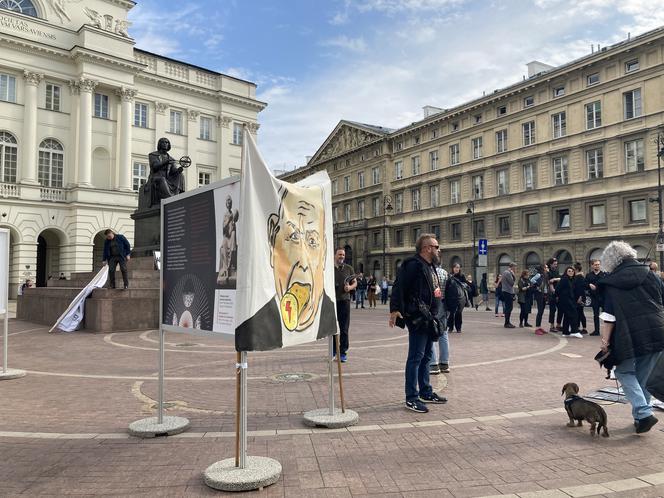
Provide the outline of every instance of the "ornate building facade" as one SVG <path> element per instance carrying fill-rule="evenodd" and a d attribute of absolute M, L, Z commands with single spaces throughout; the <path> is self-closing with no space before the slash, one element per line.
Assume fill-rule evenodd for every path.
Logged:
<path fill-rule="evenodd" d="M 664 27 L 605 48 L 556 68 L 537 62 L 528 64 L 529 76 L 513 85 L 451 109 L 425 108 L 425 118 L 397 131 L 342 120 L 305 167 L 281 177 L 292 181 L 314 170 L 327 169 L 332 180 L 336 245 L 345 246 L 356 269 L 393 278 L 400 263 L 413 252 L 417 234 L 431 231 L 439 236 L 445 268 L 458 261 L 469 274 L 474 262 L 478 276 L 485 272 L 492 276 L 513 260 L 522 268 L 531 267 L 555 255 L 564 266 L 576 260 L 585 263 L 599 255 L 609 240 L 621 237 L 636 246 L 640 258 L 655 257 L 655 240 L 659 225 L 657 203 L 658 159 L 657 137 L 664 122 Z M 487 265 L 473 257 L 478 239 L 488 239 Z"/>
<path fill-rule="evenodd" d="M 240 172 L 242 128 L 245 123 L 254 134 L 258 131 L 257 114 L 267 105 L 256 99 L 256 84 L 134 48 L 126 15 L 135 3 L 129 0 L 86 0 L 85 5 L 51 0 L 24 0 L 0 3 L 0 226 L 11 230 L 10 295 L 15 295 L 18 282 L 28 277 L 43 285 L 49 274 L 57 278 L 62 272 L 87 271 L 100 262 L 104 229 L 111 228 L 123 233 L 132 241 L 134 226 L 129 216 L 137 207 L 137 192 L 149 174 L 147 156 L 162 135 L 170 139 L 173 157 L 190 156 L 193 164 L 185 171 L 188 190 Z"/>

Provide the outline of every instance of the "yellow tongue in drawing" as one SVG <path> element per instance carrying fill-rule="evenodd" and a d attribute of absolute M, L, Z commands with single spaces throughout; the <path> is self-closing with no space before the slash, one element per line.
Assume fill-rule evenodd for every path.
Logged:
<path fill-rule="evenodd" d="M 310 286 L 297 283 L 294 283 L 283 296 L 280 303 L 280 310 L 282 321 L 288 330 L 291 331 L 297 327 L 301 310 L 308 301 L 310 294 Z"/>

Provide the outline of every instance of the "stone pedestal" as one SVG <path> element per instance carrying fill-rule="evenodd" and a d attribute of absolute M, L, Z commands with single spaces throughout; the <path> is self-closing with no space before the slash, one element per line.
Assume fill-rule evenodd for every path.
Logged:
<path fill-rule="evenodd" d="M 343 412 L 339 409 L 335 409 L 332 415 L 328 407 L 323 409 L 318 409 L 305 412 L 303 418 L 305 424 L 312 427 L 322 427 L 331 429 L 349 427 L 357 424 L 359 420 L 359 416 L 355 411 L 347 409 Z"/>
<path fill-rule="evenodd" d="M 282 467 L 279 462 L 271 458 L 254 456 L 246 456 L 246 465 L 243 469 L 235 467 L 235 462 L 234 458 L 226 459 L 215 463 L 211 465 L 205 470 L 204 475 L 205 484 L 210 487 L 218 490 L 235 492 L 246 491 L 261 489 L 277 482 L 281 475 Z"/>
<path fill-rule="evenodd" d="M 134 220 L 134 246 L 132 252 L 132 256 L 152 256 L 155 251 L 160 251 L 160 221 L 161 212 L 159 207 L 151 208 L 140 208 L 133 213 L 130 217 Z"/>

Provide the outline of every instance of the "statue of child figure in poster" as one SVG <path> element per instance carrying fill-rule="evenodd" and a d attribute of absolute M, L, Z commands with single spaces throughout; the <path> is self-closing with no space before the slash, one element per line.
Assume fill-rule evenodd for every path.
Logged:
<path fill-rule="evenodd" d="M 223 233 L 219 257 L 219 271 L 217 279 L 217 285 L 222 288 L 235 288 L 237 269 L 237 223 L 239 219 L 239 213 L 237 209 L 233 209 L 233 201 L 230 193 L 226 198 L 225 204 L 226 208 L 223 219 L 222 233 Z"/>

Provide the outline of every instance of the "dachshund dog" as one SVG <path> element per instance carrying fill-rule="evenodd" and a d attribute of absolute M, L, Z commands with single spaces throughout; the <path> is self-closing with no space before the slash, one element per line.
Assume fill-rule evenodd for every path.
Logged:
<path fill-rule="evenodd" d="M 603 437 L 609 437 L 607 425 L 607 415 L 604 409 L 596 403 L 589 401 L 578 396 L 579 388 L 576 383 L 567 383 L 563 386 L 561 395 L 565 395 L 565 400 L 564 405 L 569 418 L 568 427 L 582 426 L 582 421 L 585 420 L 591 424 L 590 435 L 594 437 L 595 430 L 599 436 L 601 429 Z"/>

